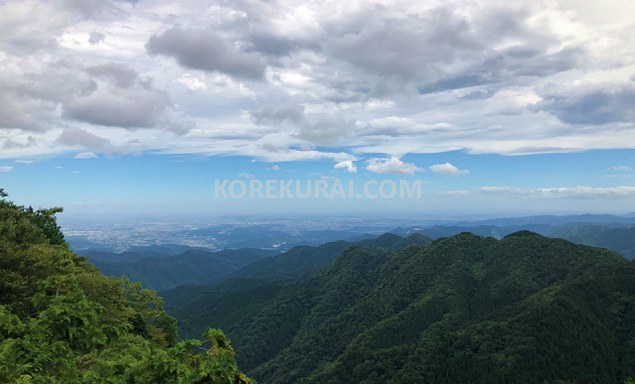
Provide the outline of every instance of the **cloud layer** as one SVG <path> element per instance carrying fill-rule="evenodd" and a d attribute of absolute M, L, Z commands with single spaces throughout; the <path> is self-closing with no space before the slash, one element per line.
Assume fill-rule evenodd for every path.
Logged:
<path fill-rule="evenodd" d="M 142 2 L 10 0 L 0 3 L 0 158 L 60 154 L 68 151 L 101 152 L 147 152 L 245 155 L 271 161 L 330 159 L 338 169 L 353 171 L 355 160 L 365 159 L 367 171 L 411 174 L 419 170 L 398 160 L 407 153 L 432 153 L 461 149 L 474 153 L 521 154 L 635 147 L 635 20 L 635 3 L 625 0 L 612 2 L 611 8 L 598 2 L 561 1 L 557 2 L 439 1 L 350 1 L 346 2 L 262 1 L 212 2 L 206 5 L 191 0 Z M 450 163 L 433 165 L 429 170 L 453 176 L 467 173 Z"/>
<path fill-rule="evenodd" d="M 635 197 L 635 186 L 622 186 L 603 188 L 585 186 L 571 187 L 535 188 L 526 189 L 520 188 L 503 187 L 493 186 L 479 188 L 478 192 L 484 194 L 501 195 L 525 198 L 536 198 L 540 199 L 563 198 L 586 199 L 604 198 L 602 199 L 618 199 Z"/>

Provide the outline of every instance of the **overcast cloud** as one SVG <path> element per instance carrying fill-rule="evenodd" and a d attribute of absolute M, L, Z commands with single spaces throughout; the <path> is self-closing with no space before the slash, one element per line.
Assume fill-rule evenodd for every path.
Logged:
<path fill-rule="evenodd" d="M 0 3 L 0 155 L 2 159 L 77 151 L 88 153 L 139 152 L 237 154 L 270 161 L 330 159 L 337 168 L 354 173 L 356 160 L 363 160 L 368 171 L 412 174 L 421 170 L 400 160 L 404 154 L 464 149 L 472 153 L 518 154 L 635 147 L 635 2 L 619 0 L 608 3 L 572 0 L 524 2 L 476 1 L 360 1 L 335 2 L 271 1 L 200 2 L 192 1 L 69 1 L 9 0 Z M 430 170 L 455 176 L 468 172 L 448 163 L 435 165 Z M 572 191 L 537 191 L 508 192 L 534 195 L 567 194 Z"/>

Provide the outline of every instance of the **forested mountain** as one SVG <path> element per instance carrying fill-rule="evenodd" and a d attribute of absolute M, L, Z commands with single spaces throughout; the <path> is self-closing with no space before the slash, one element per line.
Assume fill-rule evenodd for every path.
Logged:
<path fill-rule="evenodd" d="M 298 246 L 282 254 L 269 258 L 259 260 L 240 269 L 228 276 L 232 278 L 256 278 L 260 279 L 287 280 L 296 278 L 318 270 L 327 265 L 340 255 L 344 249 L 354 244 L 369 248 L 379 247 L 394 250 L 400 249 L 412 245 L 425 245 L 430 244 L 432 240 L 418 232 L 407 237 L 398 236 L 390 233 L 386 233 L 378 237 L 367 239 L 352 243 L 343 240 L 327 243 L 316 247 L 306 246 Z"/>
<path fill-rule="evenodd" d="M 320 272 L 298 279 L 283 287 L 271 285 L 272 297 L 262 306 L 228 320 L 225 316 L 229 297 L 250 296 L 249 290 L 231 292 L 229 296 L 218 295 L 214 301 L 217 311 L 209 311 L 208 325 L 224 324 L 237 352 L 239 362 L 255 379 L 265 383 L 521 383 L 621 383 L 634 376 L 635 360 L 635 264 L 611 251 L 573 244 L 564 240 L 548 238 L 523 230 L 498 240 L 465 233 L 438 240 L 426 247 L 412 246 L 396 252 L 383 248 L 350 247 Z"/>
<path fill-rule="evenodd" d="M 624 226 L 616 227 L 612 226 L 590 225 L 583 225 L 581 226 L 570 226 L 561 228 L 553 232 L 553 236 L 557 237 L 561 237 L 577 243 L 605 248 L 612 249 L 618 252 L 627 258 L 633 260 L 635 259 L 635 226 Z"/>
<path fill-rule="evenodd" d="M 230 343 L 221 331 L 210 328 L 206 333 L 206 342 L 178 340 L 176 322 L 162 310 L 162 301 L 155 293 L 130 282 L 102 275 L 83 258 L 70 251 L 58 226 L 54 216 L 58 209 L 36 210 L 15 205 L 5 200 L 6 194 L 0 188 L 0 383 L 38 383 L 248 383 L 253 382 L 238 371 Z"/>
<path fill-rule="evenodd" d="M 214 316 L 216 326 L 222 328 L 255 313 L 265 306 L 266 302 L 276 296 L 285 283 L 317 271 L 336 259 L 344 250 L 354 244 L 367 248 L 381 248 L 391 250 L 398 250 L 415 245 L 424 246 L 431 243 L 430 239 L 418 233 L 405 237 L 387 233 L 375 238 L 363 240 L 353 243 L 342 241 L 327 243 L 317 247 L 299 246 L 279 255 L 257 261 L 231 274 L 229 279 L 213 286 L 200 286 L 192 285 L 182 286 L 160 293 L 166 301 L 166 309 L 174 316 L 181 319 L 180 330 L 185 336 L 195 337 L 208 327 L 210 317 Z"/>
<path fill-rule="evenodd" d="M 340 241 L 330 242 L 316 247 L 312 246 L 298 246 L 293 248 L 288 251 L 273 257 L 259 260 L 233 272 L 227 277 L 234 278 L 250 278 L 284 280 L 289 280 L 317 270 L 327 265 L 351 244 L 347 241 L 341 240 Z"/>
<path fill-rule="evenodd" d="M 248 249 L 226 250 L 213 252 L 197 249 L 190 249 L 184 252 L 171 256 L 162 256 L 146 257 L 134 262 L 112 262 L 101 259 L 90 258 L 89 260 L 93 265 L 97 266 L 102 273 L 117 277 L 126 277 L 133 281 L 142 283 L 146 287 L 156 290 L 164 290 L 186 284 L 212 284 L 220 281 L 228 276 L 233 272 L 260 259 L 279 254 L 277 251 L 257 249 Z"/>

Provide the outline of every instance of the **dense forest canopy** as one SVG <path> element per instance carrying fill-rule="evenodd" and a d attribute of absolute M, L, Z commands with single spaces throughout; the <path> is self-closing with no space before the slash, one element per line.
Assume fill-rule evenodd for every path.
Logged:
<path fill-rule="evenodd" d="M 162 300 L 155 293 L 127 280 L 104 276 L 82 258 L 70 251 L 56 222 L 55 214 L 61 212 L 60 208 L 35 210 L 30 207 L 18 206 L 6 200 L 7 194 L 0 188 L 0 382 L 9 383 L 252 383 L 252 380 L 238 371 L 230 342 L 220 330 L 210 329 L 206 332 L 204 341 L 178 339 L 176 321 L 164 312 Z"/>
<path fill-rule="evenodd" d="M 541 236 L 529 231 L 519 231 L 499 240 L 466 233 L 438 239 L 429 245 L 414 245 L 395 251 L 373 243 L 348 247 L 324 269 L 281 286 L 274 281 L 240 281 L 247 286 L 241 291 L 231 280 L 205 294 L 189 289 L 172 292 L 182 304 L 173 311 L 187 327 L 201 328 L 204 324 L 222 325 L 233 341 L 241 367 L 260 382 L 277 383 L 606 383 L 622 384 L 635 376 L 635 264 L 614 252 Z M 198 296 L 188 303 L 188 290 Z M 205 312 L 205 324 L 195 308 Z"/>

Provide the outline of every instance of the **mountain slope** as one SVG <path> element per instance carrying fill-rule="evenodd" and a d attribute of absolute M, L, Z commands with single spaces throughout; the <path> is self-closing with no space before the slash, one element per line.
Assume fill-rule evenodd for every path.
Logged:
<path fill-rule="evenodd" d="M 612 249 L 618 252 L 627 258 L 632 260 L 635 259 L 635 226 L 622 226 L 618 227 L 594 225 L 582 225 L 576 226 L 564 227 L 554 232 L 553 236 L 561 237 L 577 243 L 605 248 Z"/>
<path fill-rule="evenodd" d="M 89 259 L 91 263 L 99 268 L 102 273 L 118 277 L 124 276 L 154 290 L 164 290 L 186 284 L 212 284 L 221 280 L 240 268 L 260 259 L 269 257 L 279 252 L 269 250 L 249 249 L 227 250 L 212 252 L 195 249 L 191 249 L 182 253 L 173 256 L 147 257 L 135 262 L 109 262 L 99 259 Z"/>
<path fill-rule="evenodd" d="M 427 247 L 410 247 L 395 253 L 387 250 L 351 247 L 320 273 L 299 280 L 284 288 L 258 312 L 227 327 L 241 362 L 262 383 L 383 383 L 428 382 L 443 383 L 570 382 L 619 383 L 632 376 L 635 356 L 635 265 L 614 252 L 583 246 L 522 231 L 500 240 L 465 234 L 439 240 Z"/>
<path fill-rule="evenodd" d="M 377 237 L 363 240 L 353 243 L 342 240 L 323 244 L 317 247 L 305 246 L 298 246 L 282 254 L 269 258 L 257 261 L 231 274 L 231 278 L 252 278 L 282 280 L 294 279 L 316 271 L 329 264 L 349 246 L 356 244 L 366 248 L 384 248 L 392 250 L 398 250 L 413 245 L 419 245 L 424 246 L 429 244 L 433 241 L 422 234 L 416 233 L 406 237 L 399 236 L 389 233 Z"/>
<path fill-rule="evenodd" d="M 213 286 L 182 286 L 160 293 L 166 301 L 166 310 L 172 315 L 180 319 L 180 332 L 189 337 L 197 337 L 210 325 L 224 329 L 233 325 L 233 323 L 256 313 L 264 307 L 268 301 L 276 296 L 284 284 L 290 281 L 312 273 L 327 265 L 352 244 L 345 241 L 337 241 L 316 247 L 302 246 L 296 247 L 282 254 L 259 260 L 231 274 L 227 280 Z M 424 246 L 431 244 L 430 239 L 420 234 L 414 234 L 406 238 L 388 233 L 375 238 L 363 240 L 353 244 L 369 249 L 380 248 L 396 250 L 415 245 Z"/>

